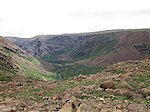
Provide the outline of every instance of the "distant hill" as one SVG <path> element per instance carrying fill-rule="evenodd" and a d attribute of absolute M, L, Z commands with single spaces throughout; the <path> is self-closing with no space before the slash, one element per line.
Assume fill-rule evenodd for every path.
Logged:
<path fill-rule="evenodd" d="M 26 39 L 20 38 L 14 38 L 9 37 L 8 39 L 12 41 L 18 46 L 30 54 L 38 59 L 54 64 L 56 69 L 55 71 L 59 71 L 58 73 L 68 74 L 71 72 L 71 76 L 73 71 L 76 74 L 89 74 L 98 72 L 98 70 L 102 69 L 111 64 L 123 61 L 132 60 L 141 60 L 146 58 L 150 58 L 150 30 L 148 29 L 134 29 L 132 30 L 113 30 L 97 32 L 89 33 L 74 34 L 52 35 L 41 35 L 31 38 Z M 77 67 L 82 68 L 78 73 L 75 72 Z M 93 66 L 95 67 L 99 67 L 98 69 L 92 68 Z M 62 66 L 58 66 L 58 64 L 62 64 Z M 64 68 L 66 68 L 66 70 L 64 73 Z"/>

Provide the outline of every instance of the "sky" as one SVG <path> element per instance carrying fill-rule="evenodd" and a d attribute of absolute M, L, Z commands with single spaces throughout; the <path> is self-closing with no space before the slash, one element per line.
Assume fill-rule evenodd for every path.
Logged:
<path fill-rule="evenodd" d="M 0 36 L 12 36 L 26 38 L 32 37 L 36 35 L 49 34 L 55 34 L 74 33 L 91 32 L 96 31 L 116 29 L 125 29 L 146 28 L 150 28 L 150 0 L 0 0 Z"/>

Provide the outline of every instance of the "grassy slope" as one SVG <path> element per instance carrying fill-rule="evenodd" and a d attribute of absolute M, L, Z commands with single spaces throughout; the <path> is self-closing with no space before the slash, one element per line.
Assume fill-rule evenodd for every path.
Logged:
<path fill-rule="evenodd" d="M 30 55 L 22 51 L 16 46 L 10 42 L 1 37 L 0 38 L 0 81 L 9 81 L 14 78 L 18 75 L 25 77 L 24 76 L 30 79 L 47 80 L 53 80 L 53 76 L 54 74 L 45 70 L 41 67 L 40 62 Z"/>
<path fill-rule="evenodd" d="M 21 72 L 24 76 L 30 78 L 30 79 L 39 80 L 53 80 L 53 78 L 52 78 L 54 74 L 50 72 L 44 70 L 41 66 L 39 61 L 32 57 L 17 57 L 17 60 L 15 57 L 15 60 L 18 64 L 20 66 Z"/>

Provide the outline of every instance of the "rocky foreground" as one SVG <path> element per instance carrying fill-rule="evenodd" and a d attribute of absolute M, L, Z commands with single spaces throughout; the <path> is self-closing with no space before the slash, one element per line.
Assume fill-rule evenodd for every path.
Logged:
<path fill-rule="evenodd" d="M 85 76 L 81 75 L 62 81 L 50 82 L 38 81 L 28 80 L 24 78 L 16 78 L 15 80 L 7 82 L 5 81 L 0 82 L 0 112 L 150 112 L 150 60 L 147 59 L 143 61 L 129 61 L 116 64 L 108 68 L 100 73 L 93 75 Z"/>

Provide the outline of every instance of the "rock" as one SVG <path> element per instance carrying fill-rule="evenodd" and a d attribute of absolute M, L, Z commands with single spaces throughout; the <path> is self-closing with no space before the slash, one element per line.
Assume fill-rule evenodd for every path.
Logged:
<path fill-rule="evenodd" d="M 75 105 L 71 102 L 73 101 L 69 101 L 64 105 L 62 107 L 58 112 L 75 112 Z"/>
<path fill-rule="evenodd" d="M 87 93 L 88 91 L 88 93 L 96 89 L 96 86 L 95 85 L 92 85 L 88 86 L 84 86 L 83 88 L 83 92 Z"/>
<path fill-rule="evenodd" d="M 123 109 L 123 106 L 121 104 L 117 104 L 119 105 L 116 105 L 116 109 Z"/>
<path fill-rule="evenodd" d="M 14 106 L 13 108 L 8 106 L 0 106 L 0 112 L 15 112 L 16 110 L 16 108 Z"/>
<path fill-rule="evenodd" d="M 105 90 L 102 88 L 98 88 L 95 90 L 100 92 Z"/>
<path fill-rule="evenodd" d="M 18 84 L 15 85 L 17 86 L 23 86 L 23 84 L 22 83 L 18 83 Z"/>
<path fill-rule="evenodd" d="M 104 88 L 105 90 L 108 89 L 114 89 L 115 87 L 115 82 L 112 80 L 106 80 L 108 81 L 104 81 L 101 85 L 100 83 L 100 88 Z"/>
<path fill-rule="evenodd" d="M 138 87 L 140 89 L 145 87 L 145 83 L 143 82 L 141 82 Z"/>
<path fill-rule="evenodd" d="M 149 100 L 150 100 L 150 96 L 148 96 L 144 99 Z"/>
<path fill-rule="evenodd" d="M 87 103 L 84 103 L 80 104 L 80 105 L 76 112 L 99 112 L 99 110 L 97 110 L 97 109 L 92 107 L 92 106 L 85 104 Z"/>
<path fill-rule="evenodd" d="M 109 93 L 113 93 L 113 89 L 106 89 L 106 92 Z"/>
<path fill-rule="evenodd" d="M 79 106 L 81 103 L 82 102 L 78 99 L 75 99 L 74 98 L 73 103 L 75 107 L 79 107 Z"/>
<path fill-rule="evenodd" d="M 137 98 L 141 98 L 142 100 L 143 96 L 140 94 L 136 94 L 135 92 L 132 96 L 132 98 L 137 99 Z"/>
<path fill-rule="evenodd" d="M 71 95 L 67 93 L 67 94 L 64 95 L 64 97 L 62 97 L 62 102 L 65 103 L 70 100 Z"/>
<path fill-rule="evenodd" d="M 149 96 L 150 96 L 150 89 L 148 88 L 144 88 L 140 90 L 139 93 L 143 95 L 142 96 L 146 97 Z"/>
<path fill-rule="evenodd" d="M 32 111 L 27 111 L 30 112 L 41 112 L 37 110 L 30 110 Z"/>
<path fill-rule="evenodd" d="M 99 112 L 110 112 L 110 110 L 108 109 L 103 109 Z"/>
<path fill-rule="evenodd" d="M 115 109 L 111 112 L 122 112 L 124 111 L 117 109 Z"/>
<path fill-rule="evenodd" d="M 33 96 L 29 96 L 28 99 L 36 101 L 35 100 L 37 99 Z"/>
<path fill-rule="evenodd" d="M 143 104 L 130 104 L 127 106 L 127 110 L 134 112 L 144 112 L 145 110 L 144 111 L 145 105 Z"/>
<path fill-rule="evenodd" d="M 81 103 L 81 101 L 74 96 L 72 96 L 68 99 L 71 100 L 69 101 L 73 103 L 75 107 L 78 107 Z"/>
<path fill-rule="evenodd" d="M 130 90 L 134 90 L 135 89 L 126 82 L 124 81 L 119 85 L 123 88 L 125 88 Z"/>
<path fill-rule="evenodd" d="M 82 75 L 81 73 L 79 76 L 75 76 L 74 79 L 76 81 L 80 81 L 87 78 L 87 76 Z"/>
<path fill-rule="evenodd" d="M 61 95 L 56 95 L 51 98 L 54 100 L 61 100 Z"/>
<path fill-rule="evenodd" d="M 105 101 L 104 98 L 100 97 L 99 96 L 98 100 L 104 102 Z"/>
<path fill-rule="evenodd" d="M 44 98 L 43 96 L 43 100 L 49 100 L 49 97 L 45 96 Z"/>
<path fill-rule="evenodd" d="M 114 94 L 119 95 L 123 95 L 128 97 L 132 97 L 132 92 L 129 90 L 125 89 L 121 90 L 123 89 L 116 89 L 115 91 L 114 89 Z"/>

